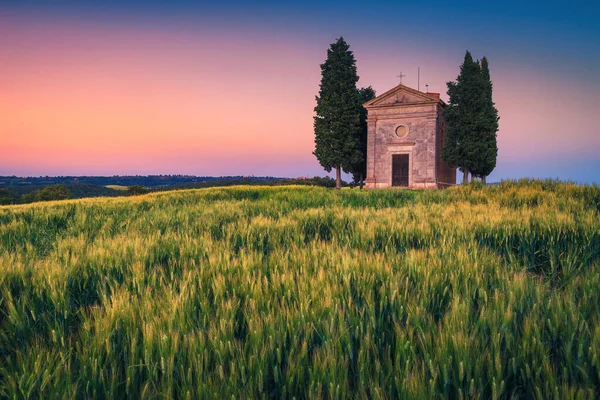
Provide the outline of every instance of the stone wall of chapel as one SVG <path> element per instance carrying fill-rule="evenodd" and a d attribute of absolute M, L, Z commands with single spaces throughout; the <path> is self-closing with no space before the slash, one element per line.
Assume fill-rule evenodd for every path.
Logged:
<path fill-rule="evenodd" d="M 436 104 L 424 104 L 421 105 L 374 108 L 369 110 L 369 144 L 372 149 L 368 155 L 368 168 L 374 169 L 375 187 L 380 188 L 390 187 L 392 180 L 392 154 L 409 154 L 409 186 L 415 188 L 436 188 L 436 146 L 437 108 Z M 396 135 L 395 130 L 399 125 L 405 125 L 408 129 L 408 133 L 405 137 L 401 138 Z"/>

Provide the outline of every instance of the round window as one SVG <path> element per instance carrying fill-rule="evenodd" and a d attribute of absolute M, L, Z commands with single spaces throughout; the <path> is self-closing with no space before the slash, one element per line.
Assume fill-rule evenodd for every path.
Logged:
<path fill-rule="evenodd" d="M 408 132 L 408 128 L 404 125 L 401 125 L 396 128 L 395 132 L 397 136 L 402 138 L 407 136 Z"/>

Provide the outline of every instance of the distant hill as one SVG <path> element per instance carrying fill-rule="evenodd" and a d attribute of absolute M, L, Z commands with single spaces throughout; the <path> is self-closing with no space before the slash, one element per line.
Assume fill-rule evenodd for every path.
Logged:
<path fill-rule="evenodd" d="M 61 199 L 65 197 L 54 198 L 46 196 L 39 196 L 39 192 L 47 188 L 59 185 L 62 191 L 66 190 L 70 198 L 111 197 L 142 194 L 147 192 L 222 186 L 245 185 L 288 185 L 292 184 L 331 187 L 335 185 L 334 180 L 328 177 L 300 178 L 296 179 L 271 177 L 237 176 L 213 177 L 202 177 L 182 175 L 152 175 L 150 176 L 116 176 L 108 177 L 88 176 L 26 177 L 6 176 L 0 177 L 0 204 L 21 204 L 44 200 Z"/>
<path fill-rule="evenodd" d="M 147 187 L 152 187 L 178 185 L 193 183 L 202 183 L 216 181 L 238 180 L 242 179 L 247 181 L 264 182 L 276 181 L 287 178 L 264 176 L 259 177 L 249 176 L 204 176 L 182 175 L 173 175 L 123 176 L 118 175 L 114 176 L 56 176 L 34 177 L 0 176 L 0 188 L 4 187 L 23 186 L 46 186 L 54 184 L 67 184 L 86 183 L 101 186 L 113 185 L 128 186 L 139 185 Z"/>

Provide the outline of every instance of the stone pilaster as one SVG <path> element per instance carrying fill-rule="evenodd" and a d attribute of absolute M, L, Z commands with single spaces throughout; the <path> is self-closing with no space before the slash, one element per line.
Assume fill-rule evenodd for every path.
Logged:
<path fill-rule="evenodd" d="M 376 179 L 375 178 L 375 148 L 376 142 L 375 138 L 376 134 L 376 120 L 372 118 L 368 118 L 367 123 L 368 128 L 367 147 L 367 159 L 366 166 L 367 168 L 366 185 L 365 185 L 367 189 L 375 188 Z"/>

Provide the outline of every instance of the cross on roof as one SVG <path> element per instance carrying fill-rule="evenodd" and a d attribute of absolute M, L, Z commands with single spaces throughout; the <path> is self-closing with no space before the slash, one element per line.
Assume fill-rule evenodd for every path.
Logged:
<path fill-rule="evenodd" d="M 400 84 L 402 84 L 402 78 L 406 76 L 406 75 L 403 74 L 401 70 L 400 75 L 396 76 L 400 79 Z"/>

